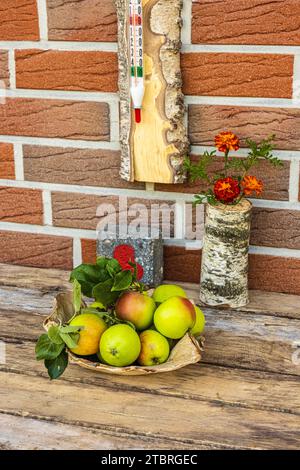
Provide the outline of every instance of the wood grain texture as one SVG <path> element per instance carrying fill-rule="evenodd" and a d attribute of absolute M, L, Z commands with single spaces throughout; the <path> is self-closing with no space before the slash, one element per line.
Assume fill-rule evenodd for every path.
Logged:
<path fill-rule="evenodd" d="M 233 44 L 292 45 L 300 45 L 300 6 L 298 0 L 274 0 L 270 2 L 269 0 L 222 0 L 222 2 L 218 2 L 207 0 L 193 0 L 192 19 L 192 43 L 199 43 L 224 44 Z M 212 24 L 217 24 L 218 27 L 212 27 Z"/>
<path fill-rule="evenodd" d="M 64 424 L 57 422 L 47 420 L 30 418 L 11 414 L 4 414 L 0 413 L 0 427 L 6 431 L 0 434 L 0 450 L 83 450 L 117 450 L 140 449 L 172 449 L 172 443 L 168 440 L 154 440 L 150 437 L 134 436 L 128 436 L 117 430 L 113 431 L 96 429 L 85 426 L 79 426 L 76 424 Z M 193 449 L 192 445 L 185 443 L 176 443 L 173 449 Z"/>
<path fill-rule="evenodd" d="M 1 286 L 42 290 L 44 294 L 48 292 L 56 292 L 57 288 L 62 289 L 69 289 L 69 272 L 63 270 L 27 267 L 20 267 L 12 265 L 0 264 L 0 284 Z M 250 290 L 249 294 L 250 298 L 249 304 L 239 309 L 242 311 L 267 315 L 291 318 L 300 319 L 300 296 L 296 295 L 290 295 L 273 292 L 266 292 L 258 290 Z M 199 284 L 185 283 L 179 282 L 187 292 L 189 297 L 196 301 L 198 300 Z M 274 269 L 272 266 L 267 269 L 272 272 Z M 94 243 L 95 247 L 95 241 L 89 240 Z M 198 250 L 195 254 L 199 254 Z"/>
<path fill-rule="evenodd" d="M 44 292 L 50 292 L 58 287 L 65 288 L 69 287 L 69 273 L 70 272 L 58 269 L 54 269 L 25 267 L 20 268 L 18 266 L 2 264 L 0 262 L 0 284 L 1 286 L 21 288 L 33 288 L 38 289 Z"/>
<path fill-rule="evenodd" d="M 203 362 L 210 364 L 281 373 L 298 376 L 300 375 L 300 365 L 292 363 L 292 356 L 296 348 L 295 344 L 299 339 L 300 320 L 283 318 L 247 312 L 239 312 L 232 310 L 217 310 L 203 306 L 206 319 L 205 342 L 205 350 L 203 356 Z M 14 317 L 17 321 L 12 324 L 10 315 L 0 315 L 0 330 L 3 339 L 12 336 L 20 340 L 25 339 L 34 341 L 41 331 L 42 320 L 40 316 L 51 309 L 50 295 L 43 295 L 44 300 L 39 303 L 41 296 L 40 292 L 32 290 L 26 297 L 26 311 L 22 308 L 20 300 L 24 292 L 20 291 L 12 295 L 11 305 L 15 301 Z M 10 288 L 6 287 L 3 297 L 7 296 Z M 28 316 L 28 308 L 35 314 Z M 198 290 L 196 302 L 199 295 Z"/>
<path fill-rule="evenodd" d="M 117 56 L 114 52 L 92 51 L 60 51 L 33 49 L 27 50 L 15 50 L 16 70 L 16 88 L 35 89 L 71 90 L 86 91 L 113 92 L 117 92 L 117 79 L 118 73 L 117 60 Z"/>
<path fill-rule="evenodd" d="M 257 97 L 291 98 L 292 94 L 293 71 L 294 57 L 290 56 L 270 54 L 266 55 L 261 54 L 215 53 L 182 53 L 181 60 L 183 79 L 183 92 L 188 95 L 228 96 Z"/>
<path fill-rule="evenodd" d="M 299 417 L 300 413 L 299 376 L 289 370 L 286 363 L 288 347 L 293 337 L 299 330 L 300 320 L 285 317 L 299 314 L 300 297 L 255 292 L 251 303 L 241 312 L 217 309 L 206 309 L 206 361 L 230 362 L 227 367 L 201 363 L 171 373 L 147 377 L 105 376 L 75 366 L 69 367 L 59 381 L 49 382 L 43 363 L 35 361 L 34 344 L 41 331 L 42 319 L 57 288 L 67 288 L 68 272 L 0 265 L 0 338 L 6 345 L 6 363 L 0 365 L 0 421 L 4 430 L 1 434 L 0 445 L 2 449 L 60 448 L 71 449 L 125 449 L 132 448 L 149 449 L 153 448 L 166 449 L 298 449 L 300 440 Z M 191 298 L 198 296 L 198 287 L 187 283 L 184 287 Z M 278 369 L 278 373 L 265 372 L 269 367 Z M 261 315 L 264 306 L 268 312 Z"/>
<path fill-rule="evenodd" d="M 76 7 L 75 9 L 73 3 L 68 0 L 47 0 L 49 39 L 52 40 L 78 41 L 91 41 L 116 42 L 117 38 L 117 23 L 116 12 L 113 0 L 76 0 Z"/>
<path fill-rule="evenodd" d="M 300 139 L 298 131 L 300 124 L 300 109 L 296 108 L 279 108 L 263 107 L 231 106 L 189 105 L 189 132 L 191 143 L 195 145 L 212 145 L 217 134 L 225 129 L 229 129 L 238 135 L 241 140 L 241 145 L 246 147 L 245 139 L 250 137 L 254 140 L 260 140 L 269 135 L 275 134 L 276 149 L 295 150 L 300 149 Z"/>
<path fill-rule="evenodd" d="M 173 445 L 177 442 L 188 442 L 201 447 L 205 444 L 213 444 L 244 448 L 296 448 L 299 444 L 299 416 L 267 411 L 240 409 L 238 414 L 235 408 L 220 406 L 210 401 L 189 401 L 188 408 L 185 400 L 175 397 L 171 401 L 169 397 L 152 395 L 150 401 L 148 394 L 136 393 L 120 390 L 115 395 L 103 388 L 99 397 L 99 387 L 82 384 L 68 384 L 62 381 L 53 383 L 39 377 L 30 377 L 0 372 L 1 382 L 1 412 L 22 415 L 19 404 L 22 403 L 23 412 L 33 417 L 39 417 L 68 424 L 74 424 L 112 431 L 118 429 L 130 436 L 137 435 L 173 441 Z M 42 404 L 47 403 L 47 408 Z"/>
<path fill-rule="evenodd" d="M 184 121 L 184 107 L 180 63 L 180 41 L 182 0 L 170 0 L 163 2 L 156 0 L 143 0 L 144 29 L 143 27 L 145 92 L 143 101 L 141 126 L 135 124 L 131 107 L 129 68 L 129 54 L 127 25 L 128 17 L 128 0 L 116 0 L 119 27 L 118 34 L 120 112 L 120 137 L 122 157 L 121 175 L 124 179 L 141 181 L 170 183 L 183 181 L 182 163 L 188 149 L 188 143 Z"/>
<path fill-rule="evenodd" d="M 171 399 L 175 397 L 190 400 L 199 401 L 203 400 L 214 401 L 220 404 L 250 409 L 256 409 L 268 411 L 278 411 L 300 415 L 300 398 L 298 392 L 299 378 L 287 375 L 215 366 L 201 363 L 177 370 L 167 374 L 157 374 L 150 377 L 129 377 L 117 375 L 109 376 L 102 374 L 93 373 L 77 366 L 69 367 L 59 380 L 70 383 L 80 383 L 114 391 L 122 389 L 129 392 L 136 392 L 163 395 Z M 6 365 L 0 365 L 0 370 L 15 373 L 23 373 L 24 357 L 27 357 L 28 365 L 26 375 L 48 378 L 47 373 L 41 362 L 37 364 L 32 349 L 33 343 L 25 340 L 7 341 L 7 355 L 8 359 Z"/>
<path fill-rule="evenodd" d="M 142 183 L 131 183 L 121 179 L 119 175 L 120 163 L 120 151 L 84 149 L 75 148 L 47 147 L 25 145 L 23 147 L 25 179 L 29 181 L 37 181 L 51 183 L 71 184 L 89 186 L 113 187 L 120 188 L 144 189 L 145 185 Z"/>
<path fill-rule="evenodd" d="M 101 103 L 85 102 L 65 100 L 56 100 L 21 98 L 6 98 L 5 103 L 0 106 L 1 132 L 7 135 L 20 135 L 32 137 L 47 137 L 92 140 L 109 140 L 110 136 L 109 121 L 109 109 L 107 103 Z"/>

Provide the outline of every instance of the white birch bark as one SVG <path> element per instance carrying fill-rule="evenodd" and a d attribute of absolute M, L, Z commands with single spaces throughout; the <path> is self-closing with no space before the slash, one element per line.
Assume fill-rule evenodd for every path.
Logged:
<path fill-rule="evenodd" d="M 200 289 L 200 299 L 204 304 L 211 305 L 226 305 L 235 308 L 248 304 L 248 253 L 250 233 L 251 211 L 252 205 L 248 200 L 244 199 L 239 204 L 231 206 L 218 204 L 217 206 L 207 205 L 204 239 L 202 255 L 202 259 Z"/>
<path fill-rule="evenodd" d="M 165 156 L 164 168 L 167 167 L 167 175 L 163 175 L 167 180 L 161 181 L 159 177 L 157 182 L 182 183 L 185 179 L 185 173 L 183 169 L 183 162 L 189 150 L 189 143 L 184 119 L 185 113 L 184 96 L 182 92 L 182 83 L 180 61 L 181 37 L 182 20 L 181 16 L 183 0 L 150 0 L 144 3 L 144 53 L 145 57 L 150 43 L 151 55 L 147 59 L 153 62 L 160 82 L 161 90 L 158 97 L 154 99 L 157 115 L 162 117 L 160 121 L 154 121 L 153 126 L 148 128 L 143 143 L 148 148 L 150 155 L 155 145 L 156 132 L 161 134 Z M 142 157 L 133 144 L 136 126 L 132 119 L 131 112 L 130 79 L 129 73 L 130 69 L 128 26 L 129 0 L 114 0 L 116 6 L 118 19 L 118 46 L 120 113 L 120 134 L 121 162 L 120 175 L 124 180 L 135 181 L 135 161 L 141 161 Z M 157 172 L 162 173 L 158 165 Z M 151 176 L 157 178 L 156 174 Z"/>

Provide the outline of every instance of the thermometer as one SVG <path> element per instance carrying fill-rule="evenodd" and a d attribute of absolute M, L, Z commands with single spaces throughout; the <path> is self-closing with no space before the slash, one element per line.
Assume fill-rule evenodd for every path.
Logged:
<path fill-rule="evenodd" d="M 136 124 L 141 122 L 141 109 L 145 90 L 144 85 L 143 56 L 143 23 L 142 0 L 130 0 L 129 3 L 130 38 L 130 74 L 131 78 L 130 89 Z"/>

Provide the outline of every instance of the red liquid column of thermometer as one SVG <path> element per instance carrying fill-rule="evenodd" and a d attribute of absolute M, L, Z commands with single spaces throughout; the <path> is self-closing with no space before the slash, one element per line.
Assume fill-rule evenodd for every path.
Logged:
<path fill-rule="evenodd" d="M 141 123 L 141 109 L 145 90 L 144 85 L 143 56 L 143 23 L 142 0 L 130 0 L 129 5 L 130 35 L 130 56 L 131 76 L 130 91 L 134 110 L 136 123 Z"/>

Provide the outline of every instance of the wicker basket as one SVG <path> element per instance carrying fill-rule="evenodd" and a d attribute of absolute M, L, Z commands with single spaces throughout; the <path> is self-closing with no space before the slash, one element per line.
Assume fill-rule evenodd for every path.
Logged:
<path fill-rule="evenodd" d="M 138 366 L 134 365 L 125 367 L 115 367 L 96 362 L 91 361 L 78 356 L 69 351 L 68 352 L 70 363 L 77 364 L 82 367 L 98 372 L 119 375 L 145 375 L 157 373 L 169 372 L 200 361 L 203 348 L 204 338 L 196 340 L 191 334 L 186 334 L 173 348 L 167 361 L 162 364 L 154 366 Z M 68 292 L 58 294 L 55 299 L 52 313 L 44 322 L 44 327 L 47 331 L 51 325 L 55 325 L 67 323 L 74 314 L 72 299 L 72 292 Z"/>

